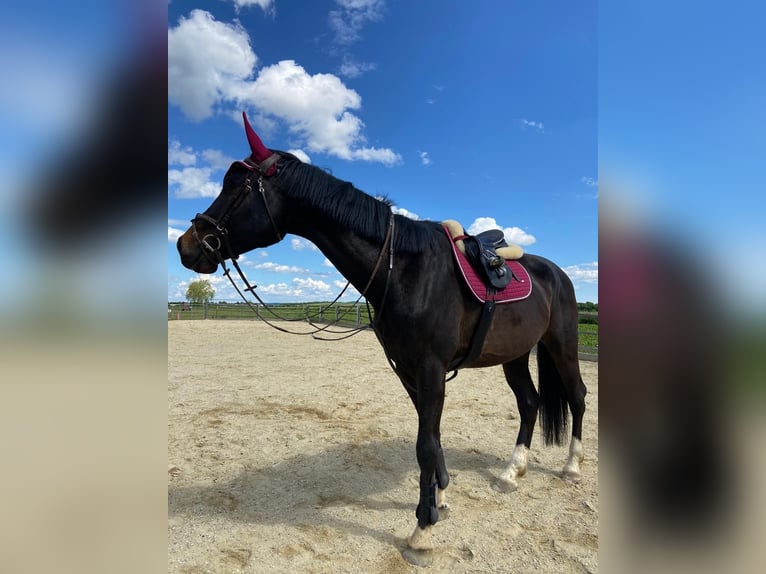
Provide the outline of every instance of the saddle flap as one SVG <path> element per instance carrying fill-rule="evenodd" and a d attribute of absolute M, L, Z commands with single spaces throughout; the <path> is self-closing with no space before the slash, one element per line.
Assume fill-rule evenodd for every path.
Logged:
<path fill-rule="evenodd" d="M 487 285 L 499 291 L 503 289 L 510 283 L 512 276 L 503 258 L 496 253 L 493 248 L 482 242 L 478 236 L 467 236 L 464 240 L 466 255 L 471 265 L 484 280 Z M 499 232 L 502 238 L 502 232 L 498 230 L 492 230 Z"/>

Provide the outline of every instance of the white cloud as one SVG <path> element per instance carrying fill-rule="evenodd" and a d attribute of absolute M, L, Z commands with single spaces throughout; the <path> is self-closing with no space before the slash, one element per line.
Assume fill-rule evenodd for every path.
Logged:
<path fill-rule="evenodd" d="M 391 210 L 395 213 L 414 220 L 418 220 L 420 219 L 419 215 L 409 211 L 407 209 L 395 206 L 392 206 Z"/>
<path fill-rule="evenodd" d="M 544 132 L 544 125 L 542 122 L 531 120 L 521 118 L 520 123 L 524 129 L 528 128 L 532 128 L 542 133 Z"/>
<path fill-rule="evenodd" d="M 310 164 L 312 163 L 310 157 L 303 150 L 299 149 L 291 149 L 286 151 L 295 156 L 299 159 L 304 163 Z"/>
<path fill-rule="evenodd" d="M 261 285 L 258 287 L 258 291 L 263 294 L 280 295 L 294 295 L 293 291 L 289 287 L 286 283 L 278 283 L 276 284 L 271 284 Z"/>
<path fill-rule="evenodd" d="M 291 248 L 294 250 L 301 250 L 307 248 L 313 251 L 319 251 L 318 247 L 317 247 L 311 242 L 303 238 L 297 237 L 293 237 L 291 240 Z"/>
<path fill-rule="evenodd" d="M 335 267 L 333 263 L 327 258 L 325 258 L 322 264 L 322 266 L 332 268 L 334 269 Z"/>
<path fill-rule="evenodd" d="M 493 229 L 501 229 L 501 226 L 499 226 L 494 218 L 486 217 L 479 217 L 469 226 L 467 230 L 468 234 L 474 235 L 486 230 Z"/>
<path fill-rule="evenodd" d="M 178 239 L 185 231 L 177 228 L 172 227 L 168 224 L 168 242 L 176 242 Z"/>
<path fill-rule="evenodd" d="M 467 229 L 468 234 L 475 235 L 483 231 L 491 229 L 502 229 L 506 240 L 509 243 L 520 245 L 530 245 L 536 242 L 536 238 L 519 227 L 503 227 L 498 224 L 494 218 L 488 217 L 478 217 Z"/>
<path fill-rule="evenodd" d="M 349 111 L 361 108 L 361 98 L 357 92 L 345 86 L 337 76 L 319 73 L 311 75 L 293 60 L 283 60 L 274 65 L 263 68 L 254 82 L 240 82 L 231 92 L 232 96 L 242 103 L 256 106 L 261 112 L 278 117 L 286 122 L 290 131 L 304 141 L 309 151 L 332 154 L 343 159 L 373 161 L 391 165 L 400 161 L 401 157 L 388 148 L 361 147 L 365 140 L 362 131 L 364 124 L 361 119 Z"/>
<path fill-rule="evenodd" d="M 536 237 L 526 232 L 522 229 L 514 226 L 514 227 L 503 228 L 503 232 L 507 242 L 523 246 L 532 244 L 536 242 Z"/>
<path fill-rule="evenodd" d="M 342 76 L 349 78 L 356 78 L 365 73 L 376 69 L 376 64 L 371 62 L 359 62 L 347 56 L 344 60 L 340 67 L 339 72 Z"/>
<path fill-rule="evenodd" d="M 331 286 L 323 281 L 309 278 L 304 279 L 300 278 L 293 278 L 290 284 L 284 282 L 273 284 L 263 285 L 258 288 L 258 291 L 263 294 L 285 297 L 299 298 L 304 300 L 319 299 L 325 299 L 333 294 Z"/>
<path fill-rule="evenodd" d="M 418 151 L 419 156 L 421 160 L 422 165 L 429 165 L 433 162 L 432 161 L 429 156 L 428 152 L 422 151 Z"/>
<path fill-rule="evenodd" d="M 168 186 L 175 189 L 174 196 L 181 199 L 200 198 L 216 198 L 220 190 L 220 185 L 211 180 L 212 173 L 212 169 L 208 168 L 190 167 L 186 167 L 182 169 L 172 169 L 168 170 Z"/>
<path fill-rule="evenodd" d="M 274 0 L 233 0 L 233 2 L 236 6 L 238 10 L 241 8 L 252 6 L 259 6 L 265 13 L 270 14 L 274 14 Z"/>
<path fill-rule="evenodd" d="M 309 271 L 299 267 L 273 263 L 274 262 L 254 263 L 248 262 L 248 266 L 252 267 L 255 269 L 268 271 L 278 273 L 309 273 Z"/>
<path fill-rule="evenodd" d="M 177 277 L 173 276 L 168 276 L 168 301 L 179 301 L 185 299 L 185 292 L 188 287 L 189 282 L 185 280 L 177 281 Z"/>
<path fill-rule="evenodd" d="M 377 162 L 387 165 L 394 165 L 400 163 L 401 159 L 400 155 L 387 148 L 360 148 L 360 149 L 345 151 L 340 149 L 336 152 L 331 152 L 343 159 L 355 159 L 364 161 Z"/>
<path fill-rule="evenodd" d="M 322 117 L 341 117 L 347 108 L 356 109 L 361 106 L 361 98 L 356 91 L 348 88 L 333 74 L 309 74 L 293 60 L 282 60 L 276 64 L 263 68 L 255 82 L 248 84 L 240 84 L 240 96 L 257 103 L 262 108 L 275 115 L 301 122 L 315 122 L 319 111 L 323 112 Z"/>
<path fill-rule="evenodd" d="M 596 283 L 598 280 L 598 261 L 584 264 L 569 266 L 563 269 L 573 282 L 590 283 Z"/>
<path fill-rule="evenodd" d="M 184 147 L 179 141 L 171 140 L 168 147 L 168 164 L 182 167 L 168 169 L 168 184 L 175 197 L 180 199 L 199 198 L 212 198 L 217 196 L 220 191 L 222 178 L 218 176 L 216 172 L 222 172 L 228 169 L 234 160 L 218 150 L 207 149 L 200 153 L 195 152 L 191 147 Z M 201 156 L 202 161 L 201 165 L 196 165 Z"/>
<path fill-rule="evenodd" d="M 210 117 L 221 105 L 234 104 L 239 109 L 251 107 L 259 125 L 277 119 L 286 123 L 289 130 L 308 151 L 330 154 L 343 159 L 378 162 L 390 165 L 401 162 L 401 156 L 388 148 L 365 147 L 364 122 L 351 111 L 361 109 L 361 98 L 357 92 L 349 88 L 335 75 L 319 73 L 311 75 L 293 60 L 284 60 L 261 69 L 253 80 L 258 59 L 251 47 L 249 35 L 240 24 L 227 24 L 216 21 L 210 13 L 194 9 L 188 18 L 181 18 L 177 27 L 168 30 L 168 97 L 170 102 L 180 107 L 187 117 L 198 121 Z M 353 9 L 366 10 L 367 2 L 347 2 Z"/>
<path fill-rule="evenodd" d="M 235 160 L 219 150 L 211 149 L 207 149 L 202 152 L 202 156 L 212 169 L 224 171 L 228 169 Z"/>
<path fill-rule="evenodd" d="M 228 278 L 223 275 L 213 274 L 198 274 L 198 278 L 203 279 L 210 281 L 213 286 L 217 290 L 227 287 L 233 291 L 233 288 L 231 288 L 231 283 Z"/>
<path fill-rule="evenodd" d="M 585 176 L 584 176 L 579 180 L 587 186 L 592 187 L 597 187 L 598 185 L 598 181 L 591 177 Z"/>
<path fill-rule="evenodd" d="M 301 278 L 293 278 L 292 283 L 301 289 L 307 289 L 313 292 L 331 292 L 331 286 L 323 281 L 310 278 L 303 279 Z"/>
<path fill-rule="evenodd" d="M 187 18 L 181 17 L 178 27 L 168 29 L 168 97 L 171 102 L 179 106 L 189 118 L 199 121 L 211 116 L 215 105 L 232 90 L 232 85 L 250 78 L 258 59 L 251 48 L 248 34 L 240 24 L 228 24 L 216 21 L 211 14 L 195 8 Z"/>
<path fill-rule="evenodd" d="M 196 155 L 190 147 L 182 148 L 180 142 L 176 140 L 169 140 L 168 145 L 168 165 L 173 165 L 190 166 L 195 164 L 197 159 Z"/>
<path fill-rule="evenodd" d="M 329 12 L 329 24 L 335 34 L 334 41 L 341 45 L 350 45 L 359 40 L 362 29 L 367 23 L 379 20 L 382 16 L 382 12 L 385 4 L 384 0 L 335 0 L 341 9 Z"/>

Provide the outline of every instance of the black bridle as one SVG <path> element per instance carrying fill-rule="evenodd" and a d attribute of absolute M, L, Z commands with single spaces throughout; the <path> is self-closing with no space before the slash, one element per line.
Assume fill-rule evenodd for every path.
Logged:
<path fill-rule="evenodd" d="M 278 153 L 274 153 L 265 160 L 258 164 L 246 159 L 243 164 L 253 173 L 248 176 L 238 192 L 226 207 L 221 217 L 217 220 L 205 214 L 196 213 L 195 218 L 191 220 L 193 237 L 202 248 L 203 252 L 208 259 L 216 264 L 221 263 L 227 258 L 231 259 L 234 264 L 239 255 L 233 252 L 229 242 L 227 224 L 233 212 L 245 198 L 253 191 L 252 179 L 256 172 L 258 176 L 258 190 L 278 242 L 283 238 L 271 213 L 263 185 L 263 178 L 267 171 L 278 161 L 279 157 Z M 206 234 L 201 237 L 197 229 L 197 220 L 202 220 L 214 226 L 216 232 Z M 226 253 L 221 253 L 222 246 L 226 249 Z M 212 245 L 210 239 L 215 240 L 216 244 Z"/>
<path fill-rule="evenodd" d="M 336 321 L 319 328 L 309 321 L 316 329 L 309 332 L 301 332 L 291 331 L 278 326 L 261 317 L 258 311 L 241 291 L 232 277 L 229 269 L 226 264 L 226 259 L 230 259 L 245 286 L 244 292 L 250 292 L 262 306 L 279 319 L 290 321 L 281 317 L 266 304 L 255 291 L 257 285 L 251 285 L 237 262 L 239 255 L 234 253 L 230 245 L 227 224 L 233 212 L 246 196 L 253 191 L 252 178 L 258 172 L 258 189 L 278 243 L 284 237 L 280 232 L 270 210 L 263 185 L 263 178 L 280 157 L 276 152 L 259 164 L 246 159 L 244 163 L 253 173 L 248 176 L 236 195 L 226 207 L 221 217 L 217 220 L 205 214 L 198 213 L 192 221 L 192 235 L 202 249 L 202 253 L 212 262 L 222 267 L 223 273 L 246 304 L 255 311 L 259 318 L 273 328 L 286 333 L 302 335 L 311 335 L 317 338 L 316 333 L 326 330 L 341 320 L 348 311 L 344 312 Z M 390 256 L 384 290 L 378 316 L 382 314 L 388 292 L 390 277 L 393 267 L 394 224 L 395 220 L 394 213 L 390 212 L 386 235 L 377 260 L 368 282 L 355 303 L 359 303 L 371 286 L 386 253 Z M 204 234 L 201 238 L 196 226 L 197 220 L 202 220 L 214 226 L 216 232 Z M 356 334 L 365 329 L 361 327 L 344 331 L 327 331 L 333 334 L 346 334 L 345 336 L 327 340 L 340 340 Z M 331 306 L 337 302 L 349 286 L 349 281 L 330 305 Z M 368 304 L 368 312 L 371 326 L 375 327 Z M 220 250 L 225 246 L 225 254 Z M 215 246 L 210 242 L 215 239 Z"/>

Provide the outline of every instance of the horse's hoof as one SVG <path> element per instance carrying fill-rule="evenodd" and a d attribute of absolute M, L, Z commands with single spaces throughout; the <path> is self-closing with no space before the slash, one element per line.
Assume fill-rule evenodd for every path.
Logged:
<path fill-rule="evenodd" d="M 581 482 L 581 473 L 578 471 L 564 469 L 562 473 L 562 477 L 565 481 L 573 483 L 577 483 Z"/>
<path fill-rule="evenodd" d="M 407 547 L 401 553 L 404 560 L 413 565 L 420 567 L 428 567 L 432 565 L 433 561 L 433 550 L 417 550 Z"/>
<path fill-rule="evenodd" d="M 515 491 L 518 487 L 518 483 L 515 481 L 509 481 L 498 479 L 492 484 L 493 491 L 494 490 L 501 493 L 507 493 Z"/>

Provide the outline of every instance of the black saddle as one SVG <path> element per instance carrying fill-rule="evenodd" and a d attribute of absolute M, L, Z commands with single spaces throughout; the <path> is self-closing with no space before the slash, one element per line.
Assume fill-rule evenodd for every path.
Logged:
<path fill-rule="evenodd" d="M 512 279 L 512 275 L 503 257 L 497 254 L 496 249 L 508 246 L 502 231 L 497 229 L 492 229 L 473 236 L 468 235 L 463 238 L 466 256 L 472 266 L 489 287 L 500 290 L 506 287 Z"/>

